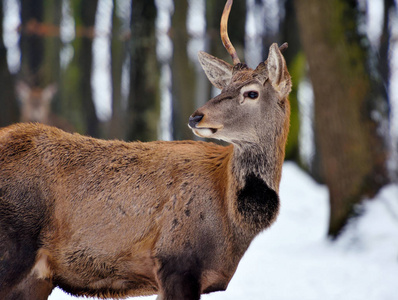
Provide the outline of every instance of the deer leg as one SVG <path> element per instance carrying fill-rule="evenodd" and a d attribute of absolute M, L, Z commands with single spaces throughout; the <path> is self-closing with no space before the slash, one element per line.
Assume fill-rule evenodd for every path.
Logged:
<path fill-rule="evenodd" d="M 157 300 L 199 300 L 201 291 L 200 277 L 201 273 L 201 265 L 195 258 L 189 257 L 178 258 L 176 257 L 170 258 L 160 259 L 160 267 L 158 270 L 157 274 L 160 287 L 160 291 Z"/>
<path fill-rule="evenodd" d="M 51 272 L 48 263 L 48 257 L 45 253 L 45 251 L 39 250 L 36 256 L 36 261 L 27 274 L 23 278 L 22 280 L 12 287 L 10 291 L 5 295 L 5 300 L 46 300 L 51 293 L 54 287 L 50 276 Z"/>
<path fill-rule="evenodd" d="M 16 286 L 12 290 L 7 296 L 4 300 L 47 300 L 53 289 L 53 285 L 51 280 L 38 278 L 36 273 L 31 273 L 25 278 Z"/>
<path fill-rule="evenodd" d="M 37 234 L 28 226 L 24 222 L 19 220 L 18 210 L 12 205 L 4 200 L 0 196 L 0 299 L 36 299 L 32 297 L 23 297 L 16 296 L 15 292 L 17 288 L 21 283 L 26 281 L 34 268 L 37 252 Z"/>
<path fill-rule="evenodd" d="M 25 243 L 16 237 L 17 233 L 7 227 L 0 218 L 0 299 L 7 299 L 6 297 L 10 292 L 23 278 L 29 274 L 30 270 L 34 264 L 35 256 L 35 251 L 29 247 L 29 243 Z"/>

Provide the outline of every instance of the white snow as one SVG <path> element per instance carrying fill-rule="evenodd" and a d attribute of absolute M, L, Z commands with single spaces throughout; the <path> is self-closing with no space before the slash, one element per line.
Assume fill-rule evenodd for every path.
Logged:
<path fill-rule="evenodd" d="M 372 200 L 368 200 L 359 208 L 362 213 L 360 217 L 350 222 L 345 231 L 337 242 L 329 241 L 326 236 L 328 220 L 328 192 L 326 187 L 316 183 L 293 163 L 285 163 L 283 171 L 280 196 L 282 205 L 280 214 L 275 224 L 256 238 L 243 258 L 226 291 L 201 296 L 205 300 L 233 300 L 242 299 L 261 300 L 265 299 L 276 300 L 333 300 L 337 299 L 348 300 L 398 300 L 398 185 L 388 185 Z M 50 297 L 51 300 L 71 300 L 76 298 L 67 295 L 57 288 Z M 136 298 L 136 299 L 155 300 L 156 296 Z"/>

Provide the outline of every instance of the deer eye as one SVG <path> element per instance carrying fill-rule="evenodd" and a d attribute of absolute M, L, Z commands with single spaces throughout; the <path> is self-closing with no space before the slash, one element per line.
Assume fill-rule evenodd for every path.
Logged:
<path fill-rule="evenodd" d="M 258 92 L 254 91 L 249 91 L 244 93 L 244 97 L 247 97 L 251 99 L 257 99 L 258 97 Z"/>

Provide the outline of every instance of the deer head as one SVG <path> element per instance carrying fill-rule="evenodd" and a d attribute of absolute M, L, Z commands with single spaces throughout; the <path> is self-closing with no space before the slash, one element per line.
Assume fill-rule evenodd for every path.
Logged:
<path fill-rule="evenodd" d="M 205 105 L 194 112 L 189 119 L 189 126 L 197 136 L 223 140 L 237 145 L 257 143 L 262 141 L 264 137 L 270 138 L 287 127 L 290 113 L 290 108 L 287 97 L 291 89 L 291 80 L 287 69 L 285 59 L 281 53 L 288 45 L 284 44 L 279 48 L 276 44 L 272 44 L 269 51 L 269 55 L 266 61 L 260 63 L 254 70 L 241 63 L 228 37 L 227 30 L 227 22 L 232 0 L 228 0 L 221 21 L 221 36 L 223 44 L 230 54 L 233 60 L 233 65 L 204 52 L 199 52 L 198 56 L 201 65 L 211 83 L 221 91 L 220 95 L 208 101 Z"/>
<path fill-rule="evenodd" d="M 18 81 L 16 87 L 16 92 L 18 97 L 20 101 L 21 113 L 20 122 L 32 122 L 49 123 L 49 119 L 51 112 L 51 102 L 57 90 L 56 84 L 51 84 L 43 88 L 35 87 L 31 87 L 23 81 Z"/>

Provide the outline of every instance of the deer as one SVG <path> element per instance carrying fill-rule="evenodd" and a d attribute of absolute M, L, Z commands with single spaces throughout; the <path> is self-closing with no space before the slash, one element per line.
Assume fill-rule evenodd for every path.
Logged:
<path fill-rule="evenodd" d="M 54 83 L 48 85 L 43 88 L 37 87 L 33 87 L 21 80 L 16 83 L 15 89 L 20 105 L 20 122 L 37 122 L 56 127 L 71 133 L 75 131 L 74 127 L 66 120 L 53 113 L 51 109 L 51 103 L 58 89 L 56 84 Z"/>
<path fill-rule="evenodd" d="M 234 274 L 240 261 L 253 239 L 276 220 L 280 206 L 279 187 L 289 125 L 290 108 L 288 98 L 291 87 L 291 81 L 282 52 L 286 45 L 279 46 L 275 43 L 270 46 L 268 58 L 253 69 L 241 63 L 228 37 L 227 22 L 232 2 L 228 0 L 221 19 L 221 34 L 223 43 L 233 59 L 233 65 L 204 52 L 198 52 L 199 61 L 211 83 L 222 91 L 189 116 L 188 125 L 197 136 L 227 141 L 226 146 L 204 141 L 177 141 L 127 142 L 116 140 L 108 141 L 71 133 L 39 123 L 16 124 L 0 129 L 0 299 L 46 300 L 56 286 L 76 296 L 108 298 L 120 298 L 157 294 L 157 300 L 199 300 L 202 294 L 225 290 Z"/>

